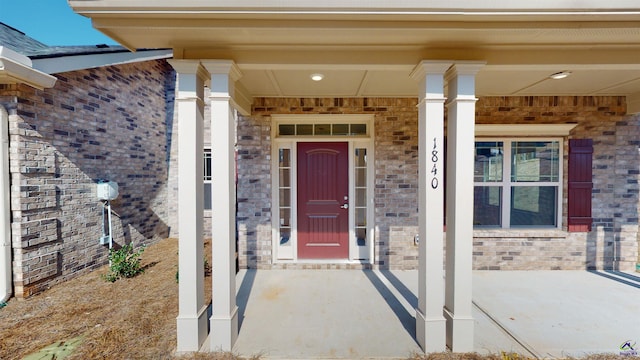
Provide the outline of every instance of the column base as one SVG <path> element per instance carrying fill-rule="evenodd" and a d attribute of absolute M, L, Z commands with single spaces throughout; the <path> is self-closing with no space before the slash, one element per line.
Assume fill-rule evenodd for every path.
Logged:
<path fill-rule="evenodd" d="M 456 315 L 450 312 L 445 308 L 443 312 L 446 322 L 446 343 L 452 352 L 458 353 L 473 352 L 474 350 L 474 320 L 471 316 L 465 317 Z"/>
<path fill-rule="evenodd" d="M 208 306 L 204 306 L 193 316 L 178 315 L 177 320 L 177 347 L 176 352 L 179 353 L 195 352 L 199 350 L 201 346 L 205 341 L 208 334 L 207 313 Z"/>
<path fill-rule="evenodd" d="M 210 341 L 210 351 L 232 351 L 233 345 L 234 345 L 238 335 L 238 308 L 237 305 L 229 316 L 218 315 L 214 314 L 210 319 L 211 330 Z"/>
<path fill-rule="evenodd" d="M 425 353 L 440 352 L 446 351 L 446 322 L 444 317 L 427 318 L 417 307 L 416 310 L 416 340 Z"/>

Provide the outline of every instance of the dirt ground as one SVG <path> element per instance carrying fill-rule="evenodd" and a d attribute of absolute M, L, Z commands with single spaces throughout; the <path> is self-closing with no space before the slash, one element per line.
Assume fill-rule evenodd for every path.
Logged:
<path fill-rule="evenodd" d="M 167 239 L 146 248 L 142 256 L 142 265 L 147 268 L 144 273 L 134 278 L 117 280 L 114 284 L 107 282 L 100 277 L 108 271 L 107 265 L 101 269 L 53 287 L 45 292 L 24 300 L 11 299 L 0 311 L 0 359 L 20 359 L 55 342 L 65 342 L 81 337 L 80 343 L 67 359 L 172 359 L 176 344 L 176 320 L 178 305 L 178 285 L 176 278 L 178 259 L 176 239 Z M 207 277 L 205 293 L 210 295 L 210 277 Z"/>
<path fill-rule="evenodd" d="M 5 307 L 0 309 L 0 360 L 21 359 L 53 344 L 70 347 L 69 354 L 65 359 L 158 359 L 207 360 L 211 359 L 238 360 L 242 358 L 229 353 L 195 354 L 179 357 L 174 355 L 176 344 L 176 320 L 178 305 L 178 285 L 176 281 L 178 259 L 176 239 L 167 239 L 146 248 L 142 256 L 142 265 L 147 268 L 143 274 L 131 279 L 122 279 L 110 284 L 100 277 L 109 270 L 106 266 L 99 270 L 58 285 L 26 300 L 10 300 Z M 490 356 L 480 356 L 476 354 L 443 354 L 416 355 L 412 360 L 459 360 L 463 359 L 486 360 L 526 360 L 512 353 Z M 206 277 L 205 297 L 210 300 L 210 276 Z M 621 357 L 606 355 L 589 357 L 593 360 L 613 359 Z M 210 264 L 210 245 L 207 241 L 204 247 Z M 50 355 L 45 359 L 60 359 L 63 353 L 54 356 Z M 253 359 L 261 358 L 258 353 Z"/>

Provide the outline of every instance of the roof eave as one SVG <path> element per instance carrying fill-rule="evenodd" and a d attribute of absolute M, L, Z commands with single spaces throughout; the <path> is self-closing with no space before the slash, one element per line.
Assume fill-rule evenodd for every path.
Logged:
<path fill-rule="evenodd" d="M 22 83 L 38 89 L 50 88 L 54 86 L 57 78 L 31 67 L 31 61 L 27 58 L 7 48 L 0 46 L 0 84 L 11 84 Z"/>
<path fill-rule="evenodd" d="M 53 57 L 32 59 L 34 68 L 46 73 L 51 74 L 80 70 L 99 67 L 116 65 L 171 58 L 174 55 L 171 49 L 157 49 L 155 50 L 140 50 L 134 53 L 128 51 L 94 54 L 79 54 L 65 55 Z"/>

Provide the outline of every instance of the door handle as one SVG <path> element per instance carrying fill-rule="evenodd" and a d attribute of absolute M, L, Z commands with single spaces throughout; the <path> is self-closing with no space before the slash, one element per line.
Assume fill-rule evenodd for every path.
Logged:
<path fill-rule="evenodd" d="M 343 209 L 348 209 L 349 207 L 348 203 L 346 203 L 341 206 L 339 207 Z"/>

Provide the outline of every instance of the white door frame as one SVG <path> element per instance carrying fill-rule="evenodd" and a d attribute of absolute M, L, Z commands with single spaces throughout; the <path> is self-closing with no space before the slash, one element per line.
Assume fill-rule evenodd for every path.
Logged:
<path fill-rule="evenodd" d="M 374 115 L 272 115 L 272 163 L 271 167 L 272 177 L 272 263 L 359 263 L 374 264 L 374 184 L 375 180 L 374 155 Z M 349 157 L 349 259 L 308 260 L 298 260 L 297 255 L 297 157 L 296 150 L 298 142 L 348 142 Z M 355 149 L 366 149 L 366 225 L 358 227 L 366 231 L 366 241 L 365 246 L 358 246 L 356 235 L 356 212 Z M 362 124 L 366 125 L 366 133 L 355 135 L 279 135 L 279 125 L 294 125 L 296 124 L 307 125 Z M 290 175 L 290 186 L 282 189 L 289 197 L 291 206 L 282 210 L 290 214 L 290 237 L 288 242 L 280 245 L 281 239 L 280 193 L 281 189 L 279 161 L 281 149 L 289 149 L 289 167 L 284 171 Z"/>

